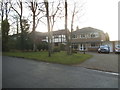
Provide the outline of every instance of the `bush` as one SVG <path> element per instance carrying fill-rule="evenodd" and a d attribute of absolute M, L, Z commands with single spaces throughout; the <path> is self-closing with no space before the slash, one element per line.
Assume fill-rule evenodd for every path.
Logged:
<path fill-rule="evenodd" d="M 65 45 L 64 44 L 60 44 L 60 50 L 65 51 Z"/>
<path fill-rule="evenodd" d="M 56 46 L 57 47 L 54 47 L 53 51 L 56 52 L 60 52 L 60 47 Z"/>
<path fill-rule="evenodd" d="M 39 51 L 44 50 L 42 51 L 47 50 L 48 50 L 48 43 L 46 42 L 42 42 L 38 44 L 37 43 L 37 47 Z"/>
<path fill-rule="evenodd" d="M 77 53 L 79 51 L 77 50 L 72 50 L 73 53 Z"/>

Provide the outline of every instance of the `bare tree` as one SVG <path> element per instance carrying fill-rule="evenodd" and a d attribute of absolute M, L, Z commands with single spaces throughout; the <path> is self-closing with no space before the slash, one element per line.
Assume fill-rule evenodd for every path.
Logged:
<path fill-rule="evenodd" d="M 48 0 L 44 0 L 44 2 L 46 10 L 47 23 L 48 27 L 48 52 L 49 52 L 48 56 L 51 57 L 51 50 L 50 37 L 51 39 L 50 32 L 50 27 L 49 14 L 49 5 Z"/>
<path fill-rule="evenodd" d="M 5 5 L 5 12 L 6 18 L 8 21 L 8 2 L 6 2 Z"/>
<path fill-rule="evenodd" d="M 1 8 L 0 6 L 1 14 L 0 12 L 1 18 L 2 22 L 3 21 L 4 15 L 5 13 L 6 19 L 8 17 L 8 13 L 10 8 L 8 8 L 8 5 L 9 1 L 7 0 L 5 1 L 1 0 L 0 2 Z"/>
<path fill-rule="evenodd" d="M 80 3 L 79 1 L 74 1 L 70 4 L 73 5 L 69 7 L 69 5 L 67 8 L 69 8 L 68 13 L 69 13 L 68 17 L 69 17 L 71 23 L 70 28 L 70 34 L 67 34 L 69 38 L 68 38 L 67 42 L 68 40 L 68 45 L 66 46 L 70 48 L 66 49 L 68 50 L 68 54 L 71 55 L 72 53 L 72 35 L 74 28 L 73 30 L 74 24 L 74 23 L 79 21 L 78 18 L 76 22 L 75 19 L 75 18 L 79 17 L 80 20 L 80 16 L 81 17 L 85 14 L 83 13 L 82 12 L 84 3 Z M 70 3 L 69 1 L 68 4 Z M 67 39 L 67 37 L 65 38 Z M 70 11 L 71 11 L 71 12 L 70 13 Z M 68 19 L 67 18 L 67 20 L 68 20 Z M 65 7 L 65 8 L 66 8 L 66 7 Z"/>
<path fill-rule="evenodd" d="M 15 24 L 17 29 L 16 34 L 20 33 L 19 32 L 19 22 L 20 24 L 19 20 L 19 16 L 18 15 L 14 15 L 13 17 L 12 15 L 14 22 L 11 24 Z"/>
<path fill-rule="evenodd" d="M 61 2 L 60 0 L 58 0 L 58 3 L 55 2 L 54 0 L 53 1 L 52 3 L 50 3 L 51 4 L 51 8 L 49 12 L 50 13 L 50 16 L 49 17 L 50 17 L 50 31 L 52 32 L 50 34 L 51 34 L 51 40 L 50 41 L 51 41 L 51 52 L 53 52 L 53 48 L 54 48 L 54 43 L 53 43 L 53 39 L 52 36 L 53 36 L 53 28 L 54 28 L 55 23 L 60 16 L 60 15 L 62 11 Z M 57 5 L 56 4 L 57 4 Z M 56 5 L 56 6 L 55 5 Z"/>
<path fill-rule="evenodd" d="M 3 0 L 0 2 L 1 6 L 0 8 L 1 12 L 0 14 L 1 16 L 1 22 L 3 22 L 4 12 L 4 5 Z"/>
<path fill-rule="evenodd" d="M 10 5 L 10 1 L 8 0 L 5 1 L 1 0 L 0 3 L 0 10 L 1 10 L 0 14 L 1 18 L 1 22 L 3 22 L 5 16 L 5 19 L 9 20 L 8 19 L 8 15 L 10 11 L 10 7 L 11 9 Z M 2 30 L 2 27 L 1 28 Z"/>
<path fill-rule="evenodd" d="M 74 8 L 73 9 L 71 19 L 72 17 L 71 22 L 71 27 L 70 40 L 70 54 L 72 54 L 72 35 L 74 23 L 74 19 L 76 14 L 77 14 L 79 10 L 77 10 L 76 3 L 75 1 L 74 4 Z"/>
<path fill-rule="evenodd" d="M 1 18 L 1 23 L 0 21 L 1 25 L 0 34 L 3 32 L 1 32 L 2 30 L 2 24 L 4 16 L 4 8 L 3 1 L 4 0 L 0 1 L 0 10 L 1 10 L 0 14 Z M 0 35 L 0 40 L 1 38 L 1 36 L 3 35 Z"/>
<path fill-rule="evenodd" d="M 23 17 L 23 3 L 22 0 L 19 0 L 16 2 L 16 6 L 13 6 L 13 4 L 11 3 L 11 8 L 17 13 L 18 16 L 19 16 L 19 21 L 20 21 L 20 29 L 21 29 L 21 50 L 23 50 L 23 47 L 24 45 L 23 45 L 24 44 L 24 36 L 23 35 L 22 17 Z M 19 11 L 16 8 L 17 5 L 19 7 Z M 20 11 L 20 12 L 19 12 Z"/>
<path fill-rule="evenodd" d="M 31 4 L 31 8 L 30 6 L 33 16 L 33 29 L 32 27 L 33 35 L 33 51 L 37 51 L 36 50 L 35 37 L 35 16 L 37 8 L 37 4 L 38 5 L 36 1 L 32 2 L 30 2 Z"/>
<path fill-rule="evenodd" d="M 1 8 L 1 26 L 2 40 L 2 51 L 8 51 L 9 49 L 8 45 L 9 35 L 8 34 L 10 29 L 10 25 L 8 19 L 8 15 L 10 11 L 10 7 L 8 6 L 9 4 L 9 0 L 4 1 L 2 0 L 2 2 L 0 2 L 1 6 L 0 10 Z"/>
<path fill-rule="evenodd" d="M 68 8 L 67 4 L 67 0 L 65 0 L 65 24 L 66 36 L 66 44 L 67 54 L 69 55 L 70 54 L 69 47 L 69 38 L 68 27 L 67 29 L 68 25 L 68 21 L 67 23 L 68 17 L 67 12 L 68 14 L 68 9 L 66 8 Z"/>
<path fill-rule="evenodd" d="M 42 6 L 45 4 L 41 3 L 40 3 L 36 0 L 31 0 L 33 1 L 28 2 L 30 1 L 26 2 L 28 6 L 32 12 L 32 22 L 33 22 L 32 26 L 33 40 L 33 51 L 36 51 L 37 49 L 35 41 L 35 32 L 38 24 L 41 19 L 41 18 L 45 16 L 44 13 L 42 16 L 38 17 L 40 14 L 44 12 L 44 9 L 43 11 Z M 37 18 L 37 19 L 36 20 L 36 18 Z"/>
<path fill-rule="evenodd" d="M 17 30 L 17 35 L 19 32 L 19 23 L 18 18 L 16 18 L 16 22 Z"/>

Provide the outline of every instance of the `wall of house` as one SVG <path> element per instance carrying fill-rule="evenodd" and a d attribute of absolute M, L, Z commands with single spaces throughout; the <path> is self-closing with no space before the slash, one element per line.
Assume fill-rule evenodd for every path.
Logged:
<path fill-rule="evenodd" d="M 120 45 L 120 41 L 115 41 L 115 46 Z"/>
<path fill-rule="evenodd" d="M 66 42 L 66 40 L 65 35 L 53 35 L 53 37 L 52 38 L 54 43 L 61 43 Z"/>
<path fill-rule="evenodd" d="M 94 42 L 94 44 L 90 42 L 88 43 L 79 43 L 78 46 L 78 50 L 80 51 L 84 51 L 85 48 L 85 51 L 90 51 L 97 52 L 98 49 L 101 43 L 102 42 Z"/>

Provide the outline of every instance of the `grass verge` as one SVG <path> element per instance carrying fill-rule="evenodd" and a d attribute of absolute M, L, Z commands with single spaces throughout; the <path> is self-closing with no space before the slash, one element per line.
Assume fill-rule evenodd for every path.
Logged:
<path fill-rule="evenodd" d="M 70 55 L 67 55 L 66 52 L 60 51 L 62 52 L 58 52 L 51 55 L 53 56 L 49 57 L 48 56 L 48 52 L 4 52 L 3 55 L 6 56 L 11 56 L 20 57 L 24 58 L 37 60 L 40 61 L 49 62 L 63 64 L 70 65 L 79 64 L 88 59 L 92 57 L 92 55 L 86 54 L 82 54 L 78 53 Z"/>

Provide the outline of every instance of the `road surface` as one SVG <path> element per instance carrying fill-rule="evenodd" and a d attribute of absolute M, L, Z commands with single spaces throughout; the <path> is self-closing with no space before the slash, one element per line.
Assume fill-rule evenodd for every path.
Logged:
<path fill-rule="evenodd" d="M 3 56 L 2 63 L 3 76 L 2 80 L 3 80 L 2 84 L 3 88 L 118 88 L 118 76 L 116 75 L 111 74 L 103 72 L 99 72 L 94 70 L 84 68 L 75 66 L 70 66 L 58 64 L 54 64 L 50 63 L 42 62 L 31 60 L 26 59 L 18 58 Z"/>

